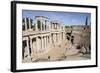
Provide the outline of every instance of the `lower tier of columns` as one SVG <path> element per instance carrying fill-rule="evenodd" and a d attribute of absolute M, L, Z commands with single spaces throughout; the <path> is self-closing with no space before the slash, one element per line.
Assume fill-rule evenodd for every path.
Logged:
<path fill-rule="evenodd" d="M 23 54 L 23 57 L 26 55 L 30 56 L 35 53 L 39 53 L 44 52 L 44 51 L 49 49 L 50 48 L 55 47 L 57 45 L 61 44 L 62 40 L 64 40 L 65 36 L 64 37 L 64 33 L 52 33 L 51 35 L 47 36 L 42 36 L 34 37 L 32 36 L 28 37 L 24 37 L 23 44 L 23 52 L 22 50 Z"/>

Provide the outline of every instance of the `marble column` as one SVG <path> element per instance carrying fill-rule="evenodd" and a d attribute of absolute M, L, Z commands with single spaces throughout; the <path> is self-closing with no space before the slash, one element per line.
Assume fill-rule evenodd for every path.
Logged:
<path fill-rule="evenodd" d="M 49 32 L 51 30 L 51 26 L 50 21 L 48 27 L 49 25 Z"/>
<path fill-rule="evenodd" d="M 45 20 L 45 26 L 46 24 L 45 29 L 46 31 L 47 29 L 47 20 Z"/>
<path fill-rule="evenodd" d="M 61 36 L 62 36 L 60 32 L 59 34 L 59 41 L 61 41 Z"/>
<path fill-rule="evenodd" d="M 59 33 L 57 33 L 57 46 L 59 43 Z"/>
<path fill-rule="evenodd" d="M 27 52 L 28 58 L 30 56 L 29 47 L 28 37 L 26 41 L 27 45 Z"/>
<path fill-rule="evenodd" d="M 43 52 L 45 49 L 45 37 L 43 38 L 43 42 L 44 46 L 43 44 L 44 48 L 43 46 Z"/>
<path fill-rule="evenodd" d="M 38 52 L 39 42 L 38 37 L 36 37 L 36 52 Z"/>
<path fill-rule="evenodd" d="M 59 32 L 57 35 L 58 41 L 59 43 Z"/>
<path fill-rule="evenodd" d="M 31 52 L 31 56 L 33 52 L 33 47 L 32 38 L 30 38 L 30 42 Z"/>
<path fill-rule="evenodd" d="M 27 18 L 25 18 L 25 30 L 27 30 Z"/>
<path fill-rule="evenodd" d="M 53 44 L 52 43 L 51 39 L 52 41 L 51 36 L 51 34 L 49 37 L 49 44 Z"/>
<path fill-rule="evenodd" d="M 41 46 L 40 51 L 42 51 L 42 36 L 41 39 Z"/>
<path fill-rule="evenodd" d="M 28 18 L 29 24 L 29 29 L 31 29 L 31 18 Z"/>
<path fill-rule="evenodd" d="M 47 28 L 46 28 L 48 32 L 49 30 L 49 22 L 47 20 Z"/>
<path fill-rule="evenodd" d="M 43 30 L 42 27 L 42 21 L 40 21 L 41 28 L 41 32 Z"/>
<path fill-rule="evenodd" d="M 47 46 L 47 37 L 45 35 L 45 50 Z"/>
<path fill-rule="evenodd" d="M 44 30 L 45 32 L 45 22 L 43 20 L 43 24 Z"/>
<path fill-rule="evenodd" d="M 45 50 L 46 48 L 46 37 L 44 38 L 45 40 Z"/>
<path fill-rule="evenodd" d="M 56 42 L 58 42 L 57 33 L 56 34 Z"/>
<path fill-rule="evenodd" d="M 43 38 L 42 36 L 41 38 L 42 44 L 41 42 L 42 46 L 41 50 L 43 51 L 44 47 L 44 43 Z"/>
<path fill-rule="evenodd" d="M 56 41 L 56 34 L 54 32 L 54 45 Z"/>
<path fill-rule="evenodd" d="M 42 51 L 41 50 L 41 38 L 39 36 L 38 41 L 38 52 Z"/>
<path fill-rule="evenodd" d="M 48 47 L 48 35 L 47 37 L 47 49 Z"/>
<path fill-rule="evenodd" d="M 37 20 L 34 21 L 35 27 L 35 31 L 38 31 L 37 24 Z"/>

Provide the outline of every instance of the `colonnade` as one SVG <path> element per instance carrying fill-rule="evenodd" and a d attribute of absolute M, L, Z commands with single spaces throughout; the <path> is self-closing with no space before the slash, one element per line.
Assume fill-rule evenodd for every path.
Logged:
<path fill-rule="evenodd" d="M 49 48 L 51 43 L 51 41 L 49 40 L 51 40 L 50 36 L 46 35 L 48 36 L 39 36 L 35 37 L 31 36 L 27 37 L 24 37 L 23 42 L 24 40 L 26 44 L 24 48 L 23 46 L 23 50 L 25 51 L 26 55 L 30 56 L 34 53 L 38 53 L 43 52 Z M 29 45 L 30 43 L 30 47 Z M 29 41 L 30 41 L 30 42 L 29 43 Z M 31 52 L 30 53 L 30 51 L 31 51 Z"/>
<path fill-rule="evenodd" d="M 27 31 L 27 30 L 32 28 L 32 24 L 33 22 L 31 18 L 23 18 L 23 22 L 22 23 L 24 27 L 24 30 Z"/>
<path fill-rule="evenodd" d="M 35 36 L 24 37 L 23 41 L 26 41 L 26 48 L 23 48 L 23 51 L 25 49 L 27 55 L 30 56 L 35 53 L 42 53 L 49 49 L 51 49 L 53 47 L 58 45 L 62 43 L 64 39 L 64 37 L 63 33 L 52 33 L 52 34 L 44 36 L 38 35 L 40 36 L 34 37 Z M 29 44 L 30 44 L 30 45 L 29 46 Z M 30 53 L 30 51 L 31 51 L 31 52 Z"/>
<path fill-rule="evenodd" d="M 45 18 L 38 17 L 34 19 L 34 21 L 30 18 L 23 18 L 23 23 L 25 30 L 26 31 L 33 28 L 32 27 L 33 25 L 35 30 L 33 31 L 41 31 L 54 30 L 65 30 L 63 28 L 65 27 L 62 25 L 63 24 L 57 21 L 54 21 L 50 22 L 49 20 Z M 42 30 L 39 30 L 38 25 L 40 22 L 40 29 Z"/>
<path fill-rule="evenodd" d="M 23 50 L 26 50 L 24 52 L 29 56 L 30 56 L 35 53 L 42 53 L 49 49 L 53 49 L 51 48 L 54 47 L 62 43 L 65 38 L 65 34 L 63 29 L 62 28 L 62 24 L 61 24 L 58 22 L 54 23 L 56 22 L 52 23 L 49 23 L 51 22 L 47 20 L 49 19 L 42 17 L 36 17 L 34 21 L 35 29 L 36 32 L 37 30 L 37 34 L 30 34 L 24 37 L 23 36 L 23 41 L 26 41 L 25 43 L 27 44 L 25 46 L 24 44 Z M 31 19 L 29 18 L 28 17 L 29 22 L 28 20 L 28 26 L 27 24 L 27 20 L 25 17 L 24 21 L 25 19 L 24 23 L 25 21 L 24 26 L 25 24 L 25 31 L 27 31 L 29 27 L 29 29 L 31 29 L 33 28 L 31 28 L 33 23 L 31 23 Z M 60 31 L 55 31 L 57 32 L 53 31 L 50 31 L 50 30 L 54 29 L 52 30 L 56 29 L 54 30 L 58 30 Z M 38 28 L 38 24 L 40 24 L 40 28 Z M 48 33 L 43 31 L 49 31 Z"/>

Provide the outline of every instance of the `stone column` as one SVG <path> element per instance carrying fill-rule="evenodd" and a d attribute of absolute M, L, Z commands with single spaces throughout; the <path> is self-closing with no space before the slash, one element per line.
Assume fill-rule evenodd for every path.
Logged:
<path fill-rule="evenodd" d="M 45 50 L 46 48 L 46 35 L 45 37 Z"/>
<path fill-rule="evenodd" d="M 55 23 L 55 28 L 57 28 L 57 23 Z"/>
<path fill-rule="evenodd" d="M 56 34 L 56 41 L 58 44 L 58 34 Z"/>
<path fill-rule="evenodd" d="M 41 37 L 41 42 L 42 40 L 41 44 L 42 46 L 41 50 L 43 51 L 44 47 L 44 44 L 43 37 Z"/>
<path fill-rule="evenodd" d="M 46 26 L 47 32 L 49 30 L 48 21 L 47 22 L 47 28 Z"/>
<path fill-rule="evenodd" d="M 53 38 L 54 42 L 54 46 L 55 46 L 56 38 L 56 36 L 54 32 Z"/>
<path fill-rule="evenodd" d="M 58 31 L 58 26 L 59 24 L 57 22 L 57 29 Z"/>
<path fill-rule="evenodd" d="M 47 47 L 47 35 L 46 37 L 46 49 Z"/>
<path fill-rule="evenodd" d="M 27 30 L 27 21 L 25 17 L 25 30 Z"/>
<path fill-rule="evenodd" d="M 47 49 L 48 47 L 48 35 L 47 37 Z"/>
<path fill-rule="evenodd" d="M 31 18 L 28 18 L 29 24 L 29 29 L 31 29 Z"/>
<path fill-rule="evenodd" d="M 55 29 L 55 22 L 54 25 L 53 29 Z"/>
<path fill-rule="evenodd" d="M 44 21 L 42 21 L 43 25 L 43 31 L 45 31 L 45 25 Z"/>
<path fill-rule="evenodd" d="M 57 35 L 57 41 L 59 45 L 59 32 Z"/>
<path fill-rule="evenodd" d="M 45 36 L 43 39 L 43 52 L 45 49 Z"/>
<path fill-rule="evenodd" d="M 31 56 L 33 52 L 33 49 L 32 38 L 30 38 L 30 42 L 31 52 Z"/>
<path fill-rule="evenodd" d="M 54 26 L 52 22 L 52 29 L 53 31 L 53 26 Z"/>
<path fill-rule="evenodd" d="M 40 21 L 41 31 L 43 30 L 42 27 L 42 21 Z"/>
<path fill-rule="evenodd" d="M 55 35 L 56 39 L 55 42 L 56 46 L 58 42 L 56 41 L 58 40 L 57 37 L 57 32 Z"/>
<path fill-rule="evenodd" d="M 46 47 L 45 48 L 46 45 L 45 44 L 46 40 L 45 42 L 45 36 L 44 39 L 44 51 Z"/>
<path fill-rule="evenodd" d="M 42 51 L 42 36 L 41 39 L 41 46 L 40 51 Z"/>
<path fill-rule="evenodd" d="M 45 20 L 45 26 L 46 24 L 45 30 L 47 30 L 47 20 Z"/>
<path fill-rule="evenodd" d="M 37 21 L 36 20 L 34 21 L 35 25 L 35 31 L 38 31 L 37 25 Z"/>
<path fill-rule="evenodd" d="M 49 28 L 49 32 L 51 30 L 51 26 L 50 22 L 48 22 L 49 26 L 48 24 Z"/>
<path fill-rule="evenodd" d="M 51 34 L 49 37 L 50 44 L 52 44 Z"/>
<path fill-rule="evenodd" d="M 60 32 L 59 34 L 59 41 L 61 41 L 61 36 L 62 36 Z"/>
<path fill-rule="evenodd" d="M 46 41 L 46 36 L 45 39 L 45 50 L 47 48 Z"/>
<path fill-rule="evenodd" d="M 31 42 L 33 43 L 32 46 L 33 44 L 32 48 L 33 46 L 32 50 L 33 48 L 33 53 L 36 53 L 38 48 L 37 47 L 38 42 L 37 41 L 37 37 L 34 37 L 35 41 Z"/>
<path fill-rule="evenodd" d="M 45 24 L 45 32 L 46 30 L 46 22 L 44 22 Z"/>
<path fill-rule="evenodd" d="M 59 45 L 59 32 L 57 35 L 57 41 Z"/>
<path fill-rule="evenodd" d="M 28 37 L 26 41 L 27 43 L 27 53 L 28 57 L 30 57 L 29 46 Z"/>
<path fill-rule="evenodd" d="M 36 52 L 38 52 L 39 43 L 38 38 L 39 37 L 36 37 Z"/>
<path fill-rule="evenodd" d="M 49 47 L 49 35 L 47 38 L 47 47 Z"/>
<path fill-rule="evenodd" d="M 39 36 L 38 41 L 38 50 L 40 53 L 41 49 L 41 38 Z"/>

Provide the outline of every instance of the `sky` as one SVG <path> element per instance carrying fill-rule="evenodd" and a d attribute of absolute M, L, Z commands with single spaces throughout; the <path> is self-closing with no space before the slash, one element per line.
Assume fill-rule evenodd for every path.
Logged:
<path fill-rule="evenodd" d="M 84 13 L 80 12 L 82 13 L 76 12 L 64 12 L 56 11 L 58 12 L 54 11 L 44 11 L 30 10 L 23 10 L 22 12 L 22 16 L 23 18 L 28 17 L 32 18 L 34 21 L 35 16 L 44 16 L 50 18 L 50 20 L 56 20 L 60 21 L 65 25 L 69 25 L 67 26 L 74 25 L 85 25 L 86 19 L 87 17 L 88 19 L 88 24 L 90 24 L 91 17 L 91 13 Z"/>

